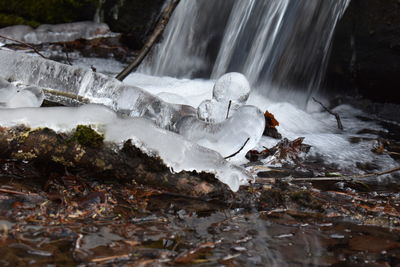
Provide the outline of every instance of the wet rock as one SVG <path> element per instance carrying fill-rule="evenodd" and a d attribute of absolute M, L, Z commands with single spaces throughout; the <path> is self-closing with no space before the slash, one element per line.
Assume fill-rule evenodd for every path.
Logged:
<path fill-rule="evenodd" d="M 398 74 L 400 70 L 400 6 L 399 0 L 352 0 L 343 18 L 338 25 L 334 42 L 326 80 L 328 87 L 340 90 L 344 93 L 348 95 L 348 88 L 356 88 L 357 92 L 375 101 L 390 102 L 395 102 L 400 103 L 400 98 L 398 98 Z"/>
<path fill-rule="evenodd" d="M 145 0 L 147 1 L 139 0 L 123 1 L 113 0 L 104 0 L 100 10 L 100 16 L 101 20 L 108 24 L 112 31 L 123 33 L 123 40 L 130 48 L 139 49 L 144 45 L 145 40 L 152 28 L 155 24 L 159 13 L 165 1 L 163 0 Z"/>

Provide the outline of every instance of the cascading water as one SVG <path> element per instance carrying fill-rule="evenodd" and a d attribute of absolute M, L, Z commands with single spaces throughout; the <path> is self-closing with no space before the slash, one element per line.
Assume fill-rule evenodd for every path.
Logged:
<path fill-rule="evenodd" d="M 163 42 L 154 49 L 153 54 L 141 68 L 139 72 L 160 76 L 171 76 L 181 78 L 216 78 L 227 72 L 234 71 L 244 73 L 249 79 L 252 84 L 267 93 L 271 93 L 272 88 L 304 88 L 308 93 L 314 88 L 318 88 L 324 74 L 333 34 L 337 22 L 346 9 L 350 0 L 325 1 L 321 0 L 230 0 L 221 1 L 206 0 L 191 0 L 182 2 L 178 7 L 167 28 Z"/>
<path fill-rule="evenodd" d="M 321 107 L 308 99 L 319 89 L 326 67 L 335 27 L 351 0 L 182 0 L 167 27 L 163 41 L 154 48 L 151 55 L 136 73 L 129 76 L 125 82 L 141 87 L 171 103 L 186 104 L 196 107 L 206 107 L 209 99 L 211 99 L 214 80 L 225 73 L 234 71 L 244 73 L 250 80 L 252 92 L 247 103 L 274 114 L 280 123 L 279 130 L 282 136 L 292 140 L 300 136 L 305 137 L 305 143 L 312 145 L 311 154 L 317 157 L 322 156 L 323 161 L 340 166 L 342 170 L 357 172 L 357 162 L 373 162 L 386 168 L 395 165 L 389 156 L 377 156 L 371 152 L 374 142 L 353 144 L 348 140 L 364 129 L 382 129 L 378 124 L 361 121 L 355 118 L 363 113 L 345 105 L 335 109 L 341 116 L 346 131 L 338 132 L 335 118 L 327 113 L 316 111 Z M 270 138 L 263 138 L 259 144 L 259 148 L 274 146 L 277 141 Z M 236 142 L 242 143 L 243 139 Z"/>

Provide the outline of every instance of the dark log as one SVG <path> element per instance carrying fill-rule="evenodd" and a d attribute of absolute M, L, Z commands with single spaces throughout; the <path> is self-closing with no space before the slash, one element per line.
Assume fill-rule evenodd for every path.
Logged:
<path fill-rule="evenodd" d="M 32 130 L 24 127 L 4 128 L 0 127 L 0 158 L 22 160 L 39 163 L 43 165 L 50 164 L 60 164 L 72 170 L 84 169 L 86 176 L 100 178 L 110 178 L 130 180 L 165 191 L 195 197 L 209 198 L 216 196 L 220 197 L 230 192 L 229 188 L 218 180 L 211 174 L 191 172 L 172 173 L 159 158 L 147 156 L 128 140 L 121 149 L 115 144 L 102 142 L 102 138 L 96 138 L 96 142 L 82 142 L 74 133 L 68 134 L 57 133 L 50 129 L 40 128 Z"/>
<path fill-rule="evenodd" d="M 129 65 L 120 73 L 115 78 L 122 81 L 134 70 L 140 65 L 152 48 L 164 31 L 174 11 L 178 4 L 179 4 L 180 0 L 171 0 L 169 4 L 165 8 L 162 13 L 161 17 L 154 30 L 152 34 L 147 41 L 140 51 L 138 55 L 133 62 Z"/>

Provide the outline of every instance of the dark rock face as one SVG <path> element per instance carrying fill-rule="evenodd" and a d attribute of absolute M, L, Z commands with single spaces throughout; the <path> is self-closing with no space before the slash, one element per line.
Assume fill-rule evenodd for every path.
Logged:
<path fill-rule="evenodd" d="M 342 91 L 350 88 L 355 88 L 355 92 L 375 101 L 386 102 L 395 102 L 400 103 L 399 91 L 400 87 L 400 0 L 353 0 L 352 1 L 342 20 L 338 26 L 333 46 L 331 58 L 326 78 L 327 87 L 331 89 L 336 89 L 344 93 L 349 93 Z"/>
<path fill-rule="evenodd" d="M 123 1 L 119 0 L 105 0 L 101 7 L 100 15 L 103 21 L 109 25 L 112 31 L 123 33 L 124 36 L 122 41 L 130 47 L 134 49 L 140 49 L 144 44 L 146 37 L 155 24 L 163 4 L 166 0 L 127 0 Z"/>

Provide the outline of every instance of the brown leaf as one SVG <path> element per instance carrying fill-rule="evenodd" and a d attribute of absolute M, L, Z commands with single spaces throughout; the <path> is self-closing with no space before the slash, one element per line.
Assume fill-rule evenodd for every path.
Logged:
<path fill-rule="evenodd" d="M 277 126 L 279 126 L 279 122 L 276 119 L 273 114 L 267 111 L 265 111 L 264 116 L 266 121 L 266 125 L 267 123 L 268 127 L 275 128 Z"/>

